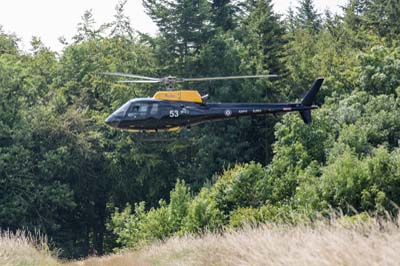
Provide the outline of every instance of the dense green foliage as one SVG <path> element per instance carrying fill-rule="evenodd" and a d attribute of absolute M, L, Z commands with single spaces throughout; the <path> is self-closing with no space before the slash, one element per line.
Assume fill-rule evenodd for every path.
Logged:
<path fill-rule="evenodd" d="M 64 48 L 60 54 L 51 51 L 37 38 L 32 39 L 30 52 L 18 49 L 18 38 L 0 28 L 0 228 L 14 230 L 22 228 L 47 234 L 53 245 L 61 249 L 64 257 L 77 257 L 105 253 L 116 247 L 136 247 L 147 242 L 185 233 L 201 233 L 206 230 L 219 231 L 226 227 L 236 228 L 248 223 L 256 224 L 267 221 L 292 223 L 337 209 L 347 214 L 358 212 L 397 213 L 396 205 L 400 204 L 400 61 L 398 9 L 394 1 L 349 1 L 342 16 L 317 13 L 312 1 L 300 1 L 299 7 L 285 18 L 273 12 L 271 0 L 243 1 L 168 1 L 146 0 L 143 5 L 160 30 L 156 37 L 135 33 L 124 11 L 125 0 L 118 3 L 113 21 L 96 29 L 91 11 L 86 11 L 70 44 L 63 40 Z M 294 101 L 300 97 L 316 77 L 323 76 L 325 81 L 318 99 L 323 107 L 313 112 L 314 122 L 306 126 L 297 114 L 289 114 L 282 117 L 256 117 L 196 126 L 183 137 L 166 142 L 143 142 L 134 135 L 106 127 L 103 122 L 106 116 L 130 98 L 154 93 L 158 88 L 145 85 L 127 86 L 97 73 L 115 71 L 153 76 L 174 75 L 189 77 L 246 74 L 281 74 L 280 80 L 238 80 L 196 84 L 201 93 L 209 93 L 212 101 Z"/>

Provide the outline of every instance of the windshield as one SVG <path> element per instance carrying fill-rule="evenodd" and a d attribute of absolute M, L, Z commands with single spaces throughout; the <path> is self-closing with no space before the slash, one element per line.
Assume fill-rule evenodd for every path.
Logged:
<path fill-rule="evenodd" d="M 124 116 L 130 105 L 130 101 L 129 101 L 123 105 L 113 113 L 115 114 L 113 115 L 118 116 Z"/>

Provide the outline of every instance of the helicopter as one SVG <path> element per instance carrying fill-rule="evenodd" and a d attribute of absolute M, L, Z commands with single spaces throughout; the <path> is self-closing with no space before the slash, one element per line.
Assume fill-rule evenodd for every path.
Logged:
<path fill-rule="evenodd" d="M 256 78 L 268 78 L 277 77 L 277 75 L 256 75 L 217 77 L 199 78 L 178 78 L 169 76 L 162 78 L 156 78 L 139 75 L 121 73 L 117 72 L 107 72 L 101 74 L 130 78 L 129 80 L 123 80 L 118 82 L 127 83 L 164 83 L 166 86 L 166 90 L 156 92 L 153 97 L 131 99 L 106 118 L 105 123 L 111 127 L 128 131 L 133 132 L 151 133 L 177 131 L 183 128 L 190 129 L 192 125 L 200 124 L 204 122 L 231 119 L 246 116 L 253 116 L 269 114 L 273 115 L 291 112 L 299 112 L 303 121 L 307 124 L 312 123 L 311 110 L 318 108 L 314 103 L 317 94 L 323 82 L 323 78 L 316 79 L 301 101 L 293 103 L 292 102 L 278 103 L 207 103 L 208 94 L 202 96 L 197 90 L 181 90 L 173 91 L 175 83 L 199 81 Z"/>

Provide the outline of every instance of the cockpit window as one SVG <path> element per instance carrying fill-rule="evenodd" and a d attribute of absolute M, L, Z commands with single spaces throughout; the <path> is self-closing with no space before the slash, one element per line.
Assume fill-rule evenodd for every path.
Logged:
<path fill-rule="evenodd" d="M 132 106 L 131 107 L 129 113 L 138 113 L 139 109 L 139 106 L 138 105 L 134 105 Z"/>
<path fill-rule="evenodd" d="M 149 104 L 147 103 L 133 103 L 130 107 L 128 112 L 127 115 L 129 117 L 133 117 L 139 115 L 144 115 L 146 114 L 149 107 Z"/>

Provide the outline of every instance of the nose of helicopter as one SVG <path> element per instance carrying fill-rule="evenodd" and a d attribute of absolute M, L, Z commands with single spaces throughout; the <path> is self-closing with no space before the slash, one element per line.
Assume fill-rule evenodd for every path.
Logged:
<path fill-rule="evenodd" d="M 120 121 L 118 118 L 117 120 L 113 114 L 109 116 L 108 116 L 105 121 L 106 124 L 112 127 L 117 127 Z"/>

